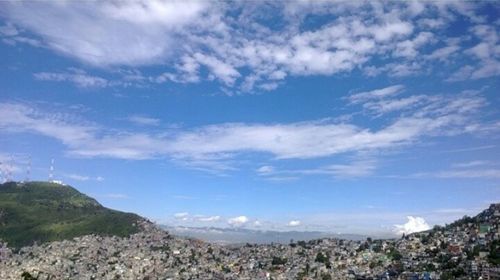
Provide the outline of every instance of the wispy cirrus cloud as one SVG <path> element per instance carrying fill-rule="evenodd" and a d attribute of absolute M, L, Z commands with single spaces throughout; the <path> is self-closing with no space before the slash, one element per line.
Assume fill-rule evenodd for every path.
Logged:
<path fill-rule="evenodd" d="M 81 88 L 101 88 L 109 86 L 110 82 L 104 78 L 87 74 L 85 71 L 77 69 L 73 69 L 68 72 L 40 72 L 34 74 L 35 79 L 43 81 L 51 81 L 62 82 L 60 81 L 70 82 Z"/>
<path fill-rule="evenodd" d="M 390 97 L 395 95 L 399 93 L 404 90 L 404 86 L 402 85 L 394 85 L 387 87 L 363 92 L 359 92 L 348 96 L 347 99 L 352 103 L 363 103 L 369 101 L 375 100 L 382 99 L 386 97 Z"/>
<path fill-rule="evenodd" d="M 299 178 L 299 176 L 315 176 L 320 175 L 329 176 L 340 179 L 345 178 L 356 178 L 369 176 L 374 174 L 377 168 L 376 160 L 358 159 L 354 159 L 349 162 L 340 164 L 335 164 L 323 165 L 318 167 L 305 169 L 278 169 L 272 166 L 263 166 L 257 169 L 257 175 L 268 180 L 277 181 L 284 181 L 295 180 Z"/>
<path fill-rule="evenodd" d="M 443 178 L 447 179 L 451 178 L 460 179 L 496 179 L 500 178 L 500 172 L 499 163 L 493 161 L 485 160 L 474 160 L 474 161 L 454 163 L 448 169 L 438 170 L 427 172 L 421 172 L 412 174 L 405 177 L 414 178 Z"/>
<path fill-rule="evenodd" d="M 338 121 L 330 120 L 323 120 L 276 124 L 224 123 L 185 129 L 180 128 L 168 129 L 158 133 L 109 129 L 93 123 L 80 121 L 68 121 L 67 117 L 60 114 L 47 112 L 29 104 L 15 103 L 0 103 L 0 126 L 5 133 L 33 133 L 57 139 L 66 146 L 68 155 L 87 158 L 100 157 L 141 160 L 139 159 L 167 158 L 186 167 L 223 174 L 235 170 L 240 156 L 250 153 L 259 153 L 276 160 L 294 159 L 299 160 L 325 158 L 341 154 L 355 154 L 383 150 L 391 150 L 404 147 L 431 137 L 446 136 L 450 137 L 466 133 L 491 133 L 490 124 L 481 120 L 478 112 L 487 106 L 485 99 L 478 94 L 466 92 L 452 96 L 444 95 L 418 95 L 421 101 L 415 104 L 406 104 L 399 109 L 400 115 L 386 120 L 386 125 L 376 129 L 369 129 L 354 123 L 348 119 Z M 313 169 L 299 170 L 297 174 L 323 174 L 338 177 L 360 177 L 370 175 L 376 170 L 376 161 L 369 159 L 355 159 L 348 163 L 341 162 L 322 166 Z M 398 86 L 354 94 L 354 100 L 366 100 L 356 105 L 363 106 L 372 102 L 391 103 L 398 98 L 394 96 L 404 87 Z M 256 171 L 262 176 L 288 178 L 296 176 L 288 174 L 280 174 L 270 166 L 262 166 Z M 158 120 L 144 117 L 138 119 L 141 123 L 156 124 Z M 385 114 L 383 110 L 373 110 L 378 114 Z"/>
<path fill-rule="evenodd" d="M 153 126 L 158 126 L 160 123 L 160 119 L 156 118 L 149 117 L 140 115 L 132 115 L 127 118 L 130 122 L 138 125 Z"/>
<path fill-rule="evenodd" d="M 475 161 L 462 162 L 453 164 L 452 167 L 457 168 L 464 168 L 475 167 L 479 166 L 490 165 L 491 163 L 490 161 L 484 160 L 473 160 Z"/>
<path fill-rule="evenodd" d="M 100 176 L 93 177 L 91 176 L 76 174 L 72 173 L 70 174 L 66 174 L 62 175 L 70 179 L 78 181 L 87 181 L 91 180 L 100 182 L 105 180 L 104 179 L 104 178 Z"/>
<path fill-rule="evenodd" d="M 500 168 L 492 169 L 494 168 L 490 168 L 486 169 L 470 169 L 450 170 L 438 172 L 433 174 L 435 177 L 444 178 L 491 178 L 496 179 L 500 178 Z"/>

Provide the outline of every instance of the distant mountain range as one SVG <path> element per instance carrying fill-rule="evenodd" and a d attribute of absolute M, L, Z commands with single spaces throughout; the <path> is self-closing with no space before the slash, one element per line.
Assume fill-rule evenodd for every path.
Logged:
<path fill-rule="evenodd" d="M 29 245 L 35 242 L 41 243 L 49 241 L 61 240 L 89 234 L 125 236 L 138 232 L 137 221 L 144 219 L 135 214 L 122 212 L 105 208 L 94 199 L 87 196 L 67 185 L 45 182 L 29 182 L 25 183 L 9 182 L 0 185 L 0 240 L 8 242 L 10 247 L 17 247 Z"/>
<path fill-rule="evenodd" d="M 190 227 L 161 225 L 161 227 L 173 234 L 173 235 L 182 236 L 203 240 L 209 242 L 227 245 L 232 244 L 253 243 L 257 244 L 278 243 L 286 244 L 293 240 L 297 241 L 300 240 L 306 241 L 315 239 L 328 238 L 334 238 L 352 240 L 365 240 L 368 236 L 353 234 L 339 234 L 316 231 L 280 231 L 258 230 L 239 228 L 227 228 L 205 227 Z"/>

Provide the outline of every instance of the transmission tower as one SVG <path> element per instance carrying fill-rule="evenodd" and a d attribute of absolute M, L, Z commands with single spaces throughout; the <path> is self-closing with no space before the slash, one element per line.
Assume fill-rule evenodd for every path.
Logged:
<path fill-rule="evenodd" d="M 49 172 L 49 182 L 53 181 L 54 171 L 54 158 L 53 160 L 52 158 L 50 167 Z"/>
<path fill-rule="evenodd" d="M 26 177 L 25 181 L 28 182 L 30 181 L 31 169 L 32 160 L 31 162 L 31 156 L 29 156 L 28 159 L 27 167 L 26 172 Z"/>
<path fill-rule="evenodd" d="M 14 162 L 13 155 L 12 157 L 11 155 L 10 160 L 7 173 L 7 182 L 9 182 L 13 181 L 13 176 Z"/>

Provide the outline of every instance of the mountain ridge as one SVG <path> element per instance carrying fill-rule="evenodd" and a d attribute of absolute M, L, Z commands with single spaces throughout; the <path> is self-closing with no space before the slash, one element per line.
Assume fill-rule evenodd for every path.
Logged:
<path fill-rule="evenodd" d="M 303 240 L 305 241 L 324 238 L 333 238 L 351 240 L 363 240 L 367 238 L 367 235 L 355 234 L 338 234 L 329 232 L 315 231 L 299 231 L 297 230 L 283 231 L 256 229 L 240 228 L 203 227 L 171 226 L 169 225 L 160 225 L 160 227 L 175 235 L 181 236 L 185 236 L 206 241 L 207 242 L 216 243 L 225 245 L 234 244 L 232 245 L 250 243 L 258 244 L 279 243 L 286 244 L 290 242 L 290 240 Z"/>

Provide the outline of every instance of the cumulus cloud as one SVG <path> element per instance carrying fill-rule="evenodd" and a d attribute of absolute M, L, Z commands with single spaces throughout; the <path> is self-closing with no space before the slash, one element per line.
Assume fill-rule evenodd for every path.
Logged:
<path fill-rule="evenodd" d="M 289 220 L 288 226 L 291 227 L 296 227 L 301 225 L 301 221 L 297 220 L 291 220 L 290 222 Z"/>
<path fill-rule="evenodd" d="M 183 221 L 187 221 L 189 218 L 189 213 L 187 212 L 178 212 L 180 213 L 175 213 L 174 216 L 175 219 Z"/>
<path fill-rule="evenodd" d="M 431 229 L 431 226 L 421 217 L 407 216 L 408 221 L 404 224 L 394 226 L 394 232 L 398 234 L 398 235 L 407 234 L 423 231 L 425 231 Z"/>
<path fill-rule="evenodd" d="M 222 218 L 219 216 L 200 216 L 195 218 L 197 219 L 195 220 L 202 222 L 216 222 L 220 220 Z"/>
<path fill-rule="evenodd" d="M 235 227 L 241 226 L 249 222 L 249 219 L 245 216 L 236 216 L 238 217 L 229 218 L 227 221 L 228 224 L 232 226 L 237 226 Z"/>

